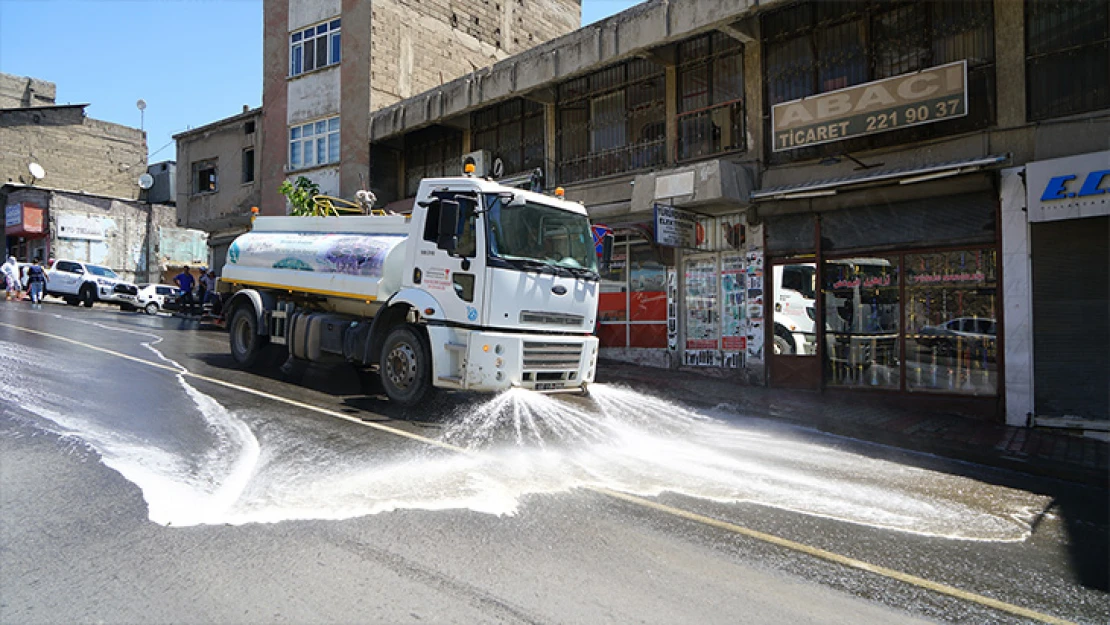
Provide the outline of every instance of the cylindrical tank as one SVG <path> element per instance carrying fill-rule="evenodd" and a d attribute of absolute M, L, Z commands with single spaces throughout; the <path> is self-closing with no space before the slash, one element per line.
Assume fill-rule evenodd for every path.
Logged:
<path fill-rule="evenodd" d="M 384 301 L 400 288 L 404 269 L 407 235 L 396 232 L 308 232 L 256 228 L 255 230 L 240 236 L 230 246 L 221 279 L 244 286 L 285 289 L 334 297 L 371 301 Z M 316 220 L 302 218 L 305 225 Z M 290 218 L 274 218 L 289 223 Z"/>

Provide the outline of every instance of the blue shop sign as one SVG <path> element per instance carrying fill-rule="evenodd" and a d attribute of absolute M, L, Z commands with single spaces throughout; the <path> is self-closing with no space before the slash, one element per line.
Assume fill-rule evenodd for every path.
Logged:
<path fill-rule="evenodd" d="M 1030 163 L 1026 166 L 1027 207 L 1029 221 L 1038 222 L 1099 216 L 1110 214 L 1110 151 L 1099 152 Z"/>

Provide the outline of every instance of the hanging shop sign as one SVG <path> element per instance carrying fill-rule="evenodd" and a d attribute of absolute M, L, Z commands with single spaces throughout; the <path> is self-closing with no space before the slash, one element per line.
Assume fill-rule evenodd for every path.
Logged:
<path fill-rule="evenodd" d="M 902 75 L 777 104 L 772 107 L 773 151 L 783 151 L 967 116 L 967 76 L 966 59 Z"/>
<path fill-rule="evenodd" d="M 691 212 L 685 211 L 669 206 L 656 203 L 654 207 L 654 220 L 655 242 L 660 245 L 675 247 L 694 248 L 697 244 L 697 216 Z"/>
<path fill-rule="evenodd" d="M 1040 222 L 1110 215 L 1110 151 L 1093 153 L 1029 163 L 1026 167 L 1027 208 L 1029 222 Z"/>
<path fill-rule="evenodd" d="M 43 209 L 29 202 L 7 204 L 5 208 L 5 234 L 9 236 L 20 236 L 27 237 L 44 233 L 44 213 Z"/>

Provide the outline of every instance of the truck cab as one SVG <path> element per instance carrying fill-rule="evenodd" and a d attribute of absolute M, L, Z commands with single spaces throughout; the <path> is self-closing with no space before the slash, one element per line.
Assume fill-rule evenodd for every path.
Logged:
<path fill-rule="evenodd" d="M 435 378 L 438 385 L 476 390 L 498 390 L 511 385 L 540 390 L 578 389 L 592 380 L 597 350 L 597 340 L 591 335 L 596 320 L 599 285 L 598 261 L 586 212 L 581 205 L 550 196 L 505 187 L 479 178 L 425 180 L 419 188 L 413 222 L 423 223 L 422 236 L 410 245 L 404 288 L 426 292 L 437 304 L 437 314 L 429 316 L 426 327 L 432 342 L 449 346 L 444 358 L 436 362 Z"/>

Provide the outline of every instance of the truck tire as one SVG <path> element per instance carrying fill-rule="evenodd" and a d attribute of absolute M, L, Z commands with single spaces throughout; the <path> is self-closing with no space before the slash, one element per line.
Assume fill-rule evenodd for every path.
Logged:
<path fill-rule="evenodd" d="M 228 325 L 230 351 L 233 358 L 240 367 L 247 368 L 254 366 L 257 362 L 264 348 L 269 342 L 268 337 L 258 335 L 258 320 L 251 306 L 247 305 L 236 308 Z"/>
<path fill-rule="evenodd" d="M 420 404 L 433 389 L 431 382 L 431 358 L 426 342 L 416 329 L 408 325 L 399 325 L 391 330 L 385 339 L 379 361 L 380 373 L 383 389 L 390 400 L 402 406 L 408 407 Z"/>
<path fill-rule="evenodd" d="M 796 351 L 794 342 L 777 331 L 773 339 L 773 347 L 775 355 L 794 355 Z"/>
<path fill-rule="evenodd" d="M 91 308 L 95 302 L 97 297 L 93 287 L 86 285 L 82 286 L 79 292 L 79 299 L 81 304 L 87 308 Z"/>

